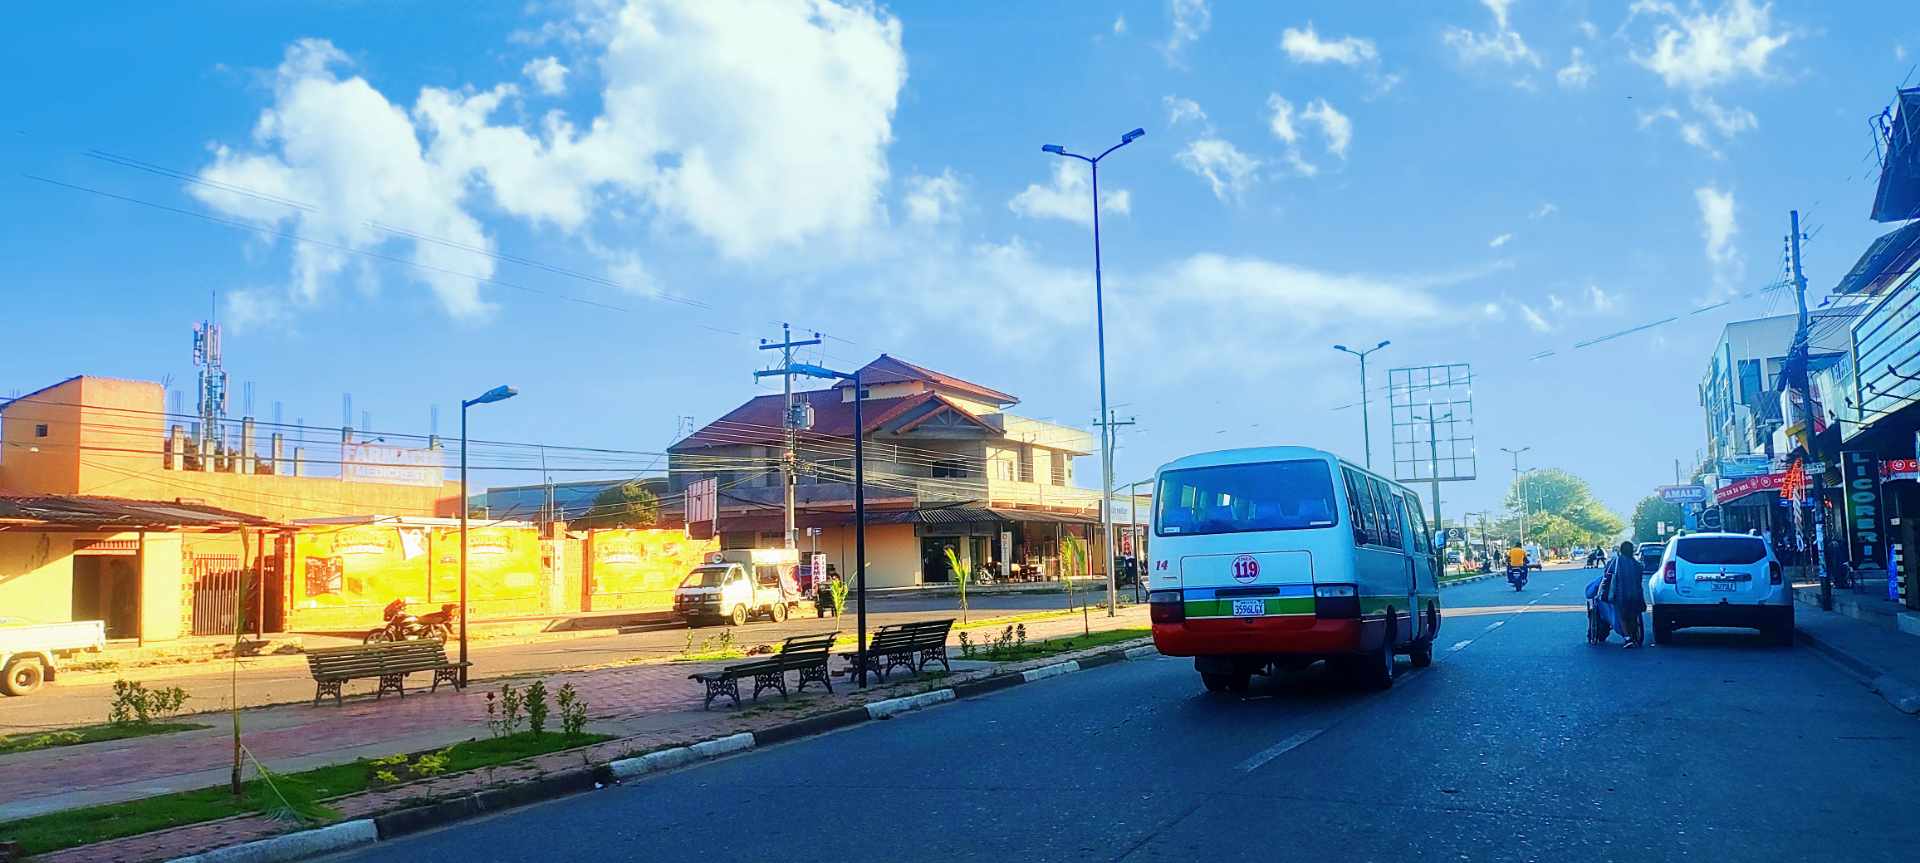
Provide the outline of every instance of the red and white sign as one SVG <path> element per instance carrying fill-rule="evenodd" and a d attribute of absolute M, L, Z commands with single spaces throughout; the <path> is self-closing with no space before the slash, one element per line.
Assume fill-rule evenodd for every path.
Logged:
<path fill-rule="evenodd" d="M 1888 459 L 1882 461 L 1882 480 L 1909 480 L 1920 479 L 1920 460 L 1912 459 Z"/>
<path fill-rule="evenodd" d="M 1775 473 L 1739 479 L 1714 491 L 1714 500 L 1716 505 L 1724 505 L 1732 501 L 1756 492 L 1775 491 L 1781 488 L 1785 473 Z"/>
<path fill-rule="evenodd" d="M 1232 561 L 1232 569 L 1234 580 L 1244 583 L 1253 583 L 1258 577 L 1260 569 L 1258 561 L 1251 554 L 1241 554 Z"/>

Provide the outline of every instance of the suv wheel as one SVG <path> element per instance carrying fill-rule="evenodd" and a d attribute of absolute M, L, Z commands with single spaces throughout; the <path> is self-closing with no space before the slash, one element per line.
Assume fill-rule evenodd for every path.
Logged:
<path fill-rule="evenodd" d="M 1780 616 L 1770 624 L 1765 633 L 1772 644 L 1783 647 L 1792 647 L 1795 642 L 1795 630 L 1792 613 Z"/>
<path fill-rule="evenodd" d="M 1657 612 L 1652 615 L 1652 640 L 1655 645 L 1665 645 L 1670 643 L 1674 629 L 1672 623 Z"/>

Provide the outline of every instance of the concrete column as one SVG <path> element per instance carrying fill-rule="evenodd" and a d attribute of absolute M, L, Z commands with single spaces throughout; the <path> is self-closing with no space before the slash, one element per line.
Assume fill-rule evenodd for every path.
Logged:
<path fill-rule="evenodd" d="M 280 475 L 282 471 L 283 457 L 283 446 L 284 442 L 282 433 L 275 432 L 271 435 L 270 452 L 270 458 L 271 462 L 268 473 L 275 475 Z"/>
<path fill-rule="evenodd" d="M 186 452 L 186 438 L 183 426 L 176 424 L 171 427 L 166 449 L 165 465 L 166 469 L 178 471 L 183 468 Z"/>
<path fill-rule="evenodd" d="M 304 448 L 300 447 L 293 448 L 292 467 L 292 475 L 296 477 L 303 476 Z"/>
<path fill-rule="evenodd" d="M 235 469 L 236 471 L 250 474 L 258 472 L 255 456 L 254 443 L 255 424 L 253 417 L 243 417 L 241 424 L 239 451 L 239 462 Z"/>

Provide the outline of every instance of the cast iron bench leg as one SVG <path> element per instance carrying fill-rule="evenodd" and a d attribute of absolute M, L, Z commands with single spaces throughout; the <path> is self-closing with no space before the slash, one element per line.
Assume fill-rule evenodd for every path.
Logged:
<path fill-rule="evenodd" d="M 404 698 L 404 674 L 382 674 L 379 679 L 379 685 L 376 696 L 377 701 L 388 691 L 395 691 L 400 697 Z"/>

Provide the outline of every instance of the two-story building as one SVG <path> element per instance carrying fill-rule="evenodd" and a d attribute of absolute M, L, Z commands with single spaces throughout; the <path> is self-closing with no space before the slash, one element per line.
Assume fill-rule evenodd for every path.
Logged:
<path fill-rule="evenodd" d="M 869 587 L 899 586 L 952 580 L 945 552 L 950 547 L 965 565 L 989 569 L 1002 579 L 1058 578 L 1067 566 L 1077 575 L 1104 574 L 1098 492 L 1074 485 L 1075 460 L 1095 450 L 1095 435 L 1083 430 L 1012 414 L 1017 397 L 883 354 L 861 369 L 866 489 Z M 696 480 L 714 477 L 718 481 L 717 531 L 723 547 L 775 547 L 784 543 L 785 396 L 773 393 L 751 399 L 668 448 L 673 492 Z M 801 551 L 821 550 L 840 574 L 853 572 L 853 386 L 845 380 L 830 387 L 798 392 L 796 520 Z M 1062 548 L 1082 543 L 1086 563 Z"/>
<path fill-rule="evenodd" d="M 1789 428 L 1781 387 L 1797 328 L 1797 316 L 1790 314 L 1728 323 L 1717 340 L 1698 391 L 1705 421 L 1707 472 L 1716 488 L 1712 504 L 1721 508 L 1725 526 L 1737 530 L 1777 528 L 1784 522 L 1772 512 L 1778 500 L 1779 460 L 1791 447 L 1782 441 L 1782 431 Z M 1848 351 L 1844 327 L 1820 326 L 1818 319 L 1812 329 L 1812 367 L 1817 371 L 1836 364 Z"/>

